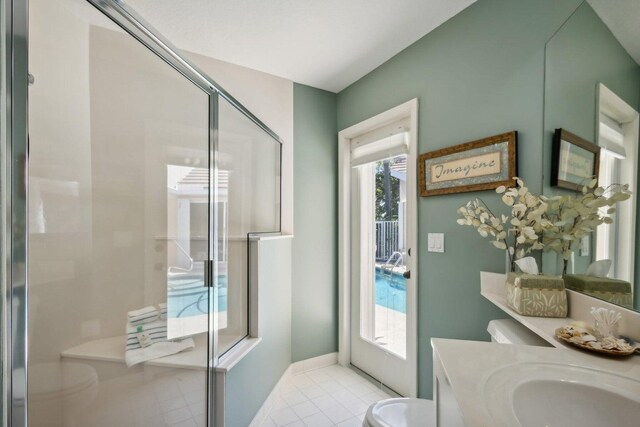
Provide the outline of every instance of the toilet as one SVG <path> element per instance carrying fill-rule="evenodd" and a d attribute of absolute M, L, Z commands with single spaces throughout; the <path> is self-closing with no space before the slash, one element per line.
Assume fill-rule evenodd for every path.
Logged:
<path fill-rule="evenodd" d="M 435 426 L 435 408 L 431 400 L 412 398 L 393 398 L 380 401 L 370 406 L 365 416 L 363 423 L 363 427 L 408 427 L 419 426 L 424 427 Z M 433 420 L 431 423 L 427 420 Z"/>
<path fill-rule="evenodd" d="M 48 427 L 64 425 L 73 425 L 73 416 L 90 405 L 97 395 L 98 391 L 98 376 L 94 368 L 86 364 L 69 362 L 51 362 L 49 363 L 37 363 L 29 366 L 29 375 L 36 380 L 29 382 L 29 399 L 30 405 L 29 412 L 30 424 Z M 24 393 L 21 394 L 24 400 Z"/>
<path fill-rule="evenodd" d="M 425 399 L 409 398 L 393 398 L 380 401 L 370 406 L 363 422 L 363 427 L 430 427 L 435 426 L 435 406 L 433 402 Z M 507 344 L 541 346 L 551 346 L 546 341 L 513 319 L 490 320 L 487 330 L 490 334 L 492 342 Z"/>
<path fill-rule="evenodd" d="M 518 322 L 512 319 L 491 320 L 488 325 L 487 330 L 491 336 L 491 341 L 496 343 L 522 345 L 541 346 L 549 347 L 552 345 Z"/>

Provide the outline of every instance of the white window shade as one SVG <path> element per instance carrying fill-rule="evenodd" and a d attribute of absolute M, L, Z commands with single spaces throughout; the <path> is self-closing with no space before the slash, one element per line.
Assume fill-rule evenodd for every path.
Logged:
<path fill-rule="evenodd" d="M 351 145 L 351 166 L 354 167 L 408 153 L 409 141 L 409 125 L 408 120 L 402 120 L 379 128 L 353 139 Z"/>
<path fill-rule="evenodd" d="M 626 151 L 624 145 L 624 131 L 622 125 L 615 120 L 606 115 L 607 114 L 600 113 L 599 134 L 599 145 L 603 148 L 619 158 L 626 158 Z"/>

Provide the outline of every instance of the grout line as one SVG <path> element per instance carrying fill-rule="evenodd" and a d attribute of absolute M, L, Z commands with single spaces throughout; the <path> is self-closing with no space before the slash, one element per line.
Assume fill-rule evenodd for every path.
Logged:
<path fill-rule="evenodd" d="M 392 389 L 387 386 L 382 382 L 376 379 L 360 369 L 353 365 L 349 365 L 347 368 L 354 372 L 363 378 L 377 387 L 381 391 L 395 398 L 404 397 Z"/>
<path fill-rule="evenodd" d="M 274 396 L 269 412 L 263 415 L 262 423 L 274 422 L 271 416 L 273 409 L 273 403 L 281 398 L 285 387 L 288 389 L 287 394 L 292 393 L 295 398 L 297 392 L 301 399 L 290 405 L 286 400 L 282 401 L 283 406 L 277 411 L 288 409 L 290 412 L 285 412 L 291 420 L 291 424 L 309 419 L 309 417 L 317 418 L 321 415 L 329 420 L 334 426 L 351 419 L 360 424 L 369 405 L 367 401 L 373 398 L 373 402 L 391 396 L 383 390 L 377 388 L 377 384 L 354 369 L 336 364 L 317 368 L 313 368 L 295 375 L 291 375 L 281 382 L 279 389 L 280 395 Z M 370 393 L 376 395 L 367 398 L 361 394 L 353 392 L 352 388 L 359 383 L 364 384 L 365 382 L 373 386 Z M 304 403 L 313 405 L 314 413 L 301 418 L 293 408 Z M 307 374 L 321 373 L 327 376 L 327 381 L 322 381 L 307 377 L 308 383 L 296 384 L 296 379 L 304 379 Z M 311 386 L 319 387 L 323 392 L 317 397 L 309 397 L 301 390 Z M 354 383 L 345 383 L 340 381 L 348 371 L 362 379 Z M 352 402 L 357 400 L 363 405 L 361 413 L 355 414 L 345 403 Z M 347 401 L 336 399 L 334 394 L 344 390 L 348 392 L 355 397 Z M 324 397 L 330 397 L 335 399 L 335 404 L 324 407 L 326 405 L 319 406 L 316 400 Z M 321 386 L 325 383 L 333 383 L 338 391 L 332 392 Z M 333 423 L 333 419 L 338 420 Z"/>

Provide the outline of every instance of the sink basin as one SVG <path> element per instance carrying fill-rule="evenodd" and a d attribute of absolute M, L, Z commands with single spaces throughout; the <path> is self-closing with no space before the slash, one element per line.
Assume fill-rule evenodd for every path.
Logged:
<path fill-rule="evenodd" d="M 619 427 L 638 427 L 640 418 L 640 382 L 614 373 L 571 365 L 548 363 L 519 363 L 500 368 L 489 375 L 484 385 L 484 397 L 487 409 L 497 426 L 548 427 L 572 426 L 589 427 L 614 426 Z"/>

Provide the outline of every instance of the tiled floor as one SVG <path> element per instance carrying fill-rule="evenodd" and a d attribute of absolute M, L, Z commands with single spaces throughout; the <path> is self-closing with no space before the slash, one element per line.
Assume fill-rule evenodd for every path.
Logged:
<path fill-rule="evenodd" d="M 263 427 L 325 427 L 329 426 L 350 427 L 361 427 L 364 416 L 369 406 L 376 401 L 391 397 L 371 383 L 350 369 L 337 365 L 327 367 L 292 376 L 282 387 L 280 396 L 276 401 Z"/>

